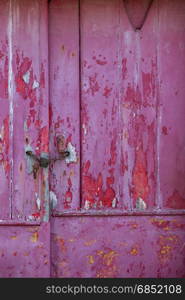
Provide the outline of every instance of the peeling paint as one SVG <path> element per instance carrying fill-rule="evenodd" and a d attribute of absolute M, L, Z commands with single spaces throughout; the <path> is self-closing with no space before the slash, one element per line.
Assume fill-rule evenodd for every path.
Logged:
<path fill-rule="evenodd" d="M 30 78 L 30 71 L 28 71 L 23 75 L 23 79 L 25 83 L 29 84 Z"/>
<path fill-rule="evenodd" d="M 33 172 L 33 168 L 35 161 L 31 156 L 27 155 L 26 154 L 27 151 L 32 151 L 30 152 L 34 153 L 33 148 L 28 144 L 29 145 L 25 145 L 25 157 L 26 161 L 27 169 L 28 174 L 31 174 Z"/>
<path fill-rule="evenodd" d="M 38 83 L 35 79 L 32 86 L 32 89 L 35 89 L 39 87 L 39 81 Z"/>
<path fill-rule="evenodd" d="M 136 209 L 141 210 L 146 210 L 147 206 L 145 202 L 142 198 L 138 198 L 136 202 Z"/>
<path fill-rule="evenodd" d="M 117 199 L 115 197 L 112 201 L 112 207 L 115 208 L 117 203 Z"/>
<path fill-rule="evenodd" d="M 56 194 L 52 191 L 50 191 L 49 195 L 50 193 L 50 200 L 51 208 L 54 209 L 57 205 L 58 200 Z"/>
<path fill-rule="evenodd" d="M 70 155 L 65 158 L 65 162 L 69 164 L 70 163 L 77 162 L 77 156 L 75 146 L 72 145 L 70 141 L 67 146 L 66 152 L 67 151 L 69 151 Z"/>
<path fill-rule="evenodd" d="M 35 193 L 36 201 L 37 207 L 39 211 L 41 208 L 41 201 L 37 193 Z"/>

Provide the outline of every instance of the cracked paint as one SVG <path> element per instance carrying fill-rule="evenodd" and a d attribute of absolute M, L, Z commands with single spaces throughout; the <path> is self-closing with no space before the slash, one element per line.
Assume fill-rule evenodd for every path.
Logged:
<path fill-rule="evenodd" d="M 136 209 L 140 210 L 144 210 L 148 207 L 147 206 L 145 202 L 142 198 L 138 198 L 136 201 Z"/>

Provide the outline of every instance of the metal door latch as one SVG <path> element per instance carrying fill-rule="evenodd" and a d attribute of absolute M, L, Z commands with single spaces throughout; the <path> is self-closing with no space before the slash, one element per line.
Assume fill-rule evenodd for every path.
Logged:
<path fill-rule="evenodd" d="M 62 160 L 69 156 L 70 155 L 69 151 L 64 151 L 60 152 L 60 156 L 55 158 L 50 158 L 45 155 L 46 156 L 40 156 L 40 157 L 35 154 L 31 151 L 26 151 L 26 154 L 32 158 L 36 161 L 38 162 L 39 166 L 43 168 L 47 168 L 50 163 L 53 162 L 57 161 L 58 160 Z"/>
<path fill-rule="evenodd" d="M 34 178 L 35 179 L 36 179 L 38 168 L 39 170 L 39 167 L 43 168 L 47 168 L 48 167 L 50 163 L 55 162 L 59 160 L 64 160 L 65 158 L 70 156 L 70 153 L 66 148 L 65 138 L 62 136 L 58 136 L 56 140 L 57 141 L 57 145 L 58 153 L 59 153 L 58 157 L 51 158 L 47 153 L 41 153 L 41 155 L 39 156 L 37 155 L 31 150 L 30 149 L 26 151 L 26 155 L 28 155 L 34 162 L 32 165 L 32 170 Z"/>

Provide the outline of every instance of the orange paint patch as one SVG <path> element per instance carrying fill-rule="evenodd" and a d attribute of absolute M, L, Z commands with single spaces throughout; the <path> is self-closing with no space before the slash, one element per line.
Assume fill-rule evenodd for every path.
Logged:
<path fill-rule="evenodd" d="M 107 266 L 110 266 L 112 263 L 115 257 L 118 256 L 117 252 L 116 252 L 112 250 L 111 250 L 108 252 L 107 253 L 101 250 L 99 250 L 98 252 L 97 250 L 97 255 L 101 256 L 103 261 L 103 264 Z"/>
<path fill-rule="evenodd" d="M 137 229 L 138 228 L 138 224 L 132 223 L 134 224 L 130 224 L 130 227 L 133 229 Z"/>
<path fill-rule="evenodd" d="M 67 241 L 69 242 L 75 242 L 77 240 L 73 238 L 72 238 Z"/>
<path fill-rule="evenodd" d="M 55 236 L 54 241 L 56 241 L 58 244 L 60 248 L 61 252 L 66 252 L 66 248 L 64 239 L 59 236 Z"/>
<path fill-rule="evenodd" d="M 117 269 L 116 265 L 111 265 L 110 267 L 106 267 L 102 268 L 101 269 L 97 271 L 96 276 L 96 278 L 113 278 L 117 276 Z"/>
<path fill-rule="evenodd" d="M 130 252 L 130 254 L 134 256 L 138 255 L 139 251 L 138 252 L 138 248 L 132 248 Z"/>
<path fill-rule="evenodd" d="M 161 219 L 158 219 L 152 218 L 151 221 L 152 224 L 161 229 L 165 230 L 169 230 L 170 229 L 169 225 L 170 227 L 170 221 L 165 220 Z"/>
<path fill-rule="evenodd" d="M 87 256 L 88 258 L 88 263 L 90 264 L 94 264 L 95 261 L 93 256 L 91 255 Z"/>
<path fill-rule="evenodd" d="M 178 236 L 174 235 L 160 235 L 158 243 L 160 247 L 158 253 L 159 258 L 162 264 L 166 262 L 170 260 L 168 259 L 171 259 L 173 251 L 179 240 Z"/>
<path fill-rule="evenodd" d="M 12 240 L 16 240 L 17 238 L 17 236 L 12 236 L 10 237 Z"/>
<path fill-rule="evenodd" d="M 85 247 L 86 246 L 90 246 L 94 244 L 95 242 L 96 244 L 96 240 L 92 240 L 84 242 Z"/>
<path fill-rule="evenodd" d="M 30 242 L 37 242 L 38 240 L 38 232 L 37 231 L 33 233 L 30 240 L 32 241 Z"/>

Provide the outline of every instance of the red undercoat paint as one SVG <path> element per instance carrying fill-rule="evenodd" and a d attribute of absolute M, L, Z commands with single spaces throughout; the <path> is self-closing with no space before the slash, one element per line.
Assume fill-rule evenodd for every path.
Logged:
<path fill-rule="evenodd" d="M 0 212 L 0 277 L 94 277 L 98 278 L 117 277 L 185 277 L 184 262 L 185 167 L 184 138 L 185 57 L 184 53 L 185 5 L 183 1 L 160 0 L 124 0 L 66 0 L 60 1 L 34 0 L 0 1 L 0 190 L 1 207 Z M 31 151 L 39 157 L 47 154 L 52 158 L 59 158 L 57 140 L 59 136 L 62 140 L 60 150 L 69 151 L 70 155 L 64 159 L 52 161 L 48 167 L 42 168 L 38 162 L 28 157 L 26 151 Z"/>

